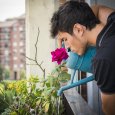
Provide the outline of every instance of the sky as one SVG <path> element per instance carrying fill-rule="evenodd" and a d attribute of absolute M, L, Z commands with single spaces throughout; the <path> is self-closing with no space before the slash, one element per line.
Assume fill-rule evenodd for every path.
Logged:
<path fill-rule="evenodd" d="M 16 17 L 17 17 L 25 13 L 25 0 L 0 0 L 0 21 L 4 21 L 9 18 Z"/>

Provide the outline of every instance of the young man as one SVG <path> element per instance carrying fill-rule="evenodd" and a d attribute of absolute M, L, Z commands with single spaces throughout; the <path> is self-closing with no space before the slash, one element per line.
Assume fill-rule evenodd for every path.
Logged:
<path fill-rule="evenodd" d="M 115 108 L 114 110 L 115 104 L 115 51 L 114 53 L 115 45 L 115 13 L 113 9 L 103 6 L 94 6 L 90 8 L 87 3 L 80 2 L 74 1 L 68 1 L 59 8 L 54 14 L 51 20 L 51 31 L 52 37 L 57 37 L 58 45 L 60 48 L 61 46 L 62 41 L 64 41 L 66 48 L 70 48 L 71 50 L 72 51 L 80 55 L 83 55 L 88 46 L 96 46 L 97 51 L 92 63 L 94 75 L 95 75 L 95 79 L 97 82 L 97 84 L 101 91 L 102 107 L 105 114 L 106 115 L 115 115 Z"/>

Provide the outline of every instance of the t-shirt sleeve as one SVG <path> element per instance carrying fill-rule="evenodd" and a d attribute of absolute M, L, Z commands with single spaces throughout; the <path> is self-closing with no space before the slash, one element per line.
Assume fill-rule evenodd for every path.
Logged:
<path fill-rule="evenodd" d="M 109 20 L 114 20 L 115 22 L 115 12 L 112 12 L 108 17 L 107 22 L 111 21 Z"/>
<path fill-rule="evenodd" d="M 94 60 L 93 63 L 93 70 L 95 78 L 96 82 L 97 80 L 97 85 L 98 85 L 102 92 L 109 93 L 115 92 L 115 86 L 114 88 L 115 84 L 115 72 L 113 71 L 115 71 L 113 66 L 112 65 L 112 64 L 109 60 L 105 59 L 96 59 L 98 60 Z"/>

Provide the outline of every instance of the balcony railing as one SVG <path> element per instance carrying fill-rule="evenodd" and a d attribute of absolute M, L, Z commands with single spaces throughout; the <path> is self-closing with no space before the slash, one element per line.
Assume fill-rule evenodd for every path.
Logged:
<path fill-rule="evenodd" d="M 65 111 L 66 115 L 97 115 L 89 106 L 85 100 L 81 97 L 81 94 L 80 96 L 75 88 L 74 88 L 64 91 L 63 97 L 64 95 L 64 101 Z"/>

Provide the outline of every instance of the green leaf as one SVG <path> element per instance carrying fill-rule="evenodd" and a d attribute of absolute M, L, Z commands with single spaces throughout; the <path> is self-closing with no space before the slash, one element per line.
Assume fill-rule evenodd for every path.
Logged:
<path fill-rule="evenodd" d="M 70 74 L 69 74 L 66 72 L 62 71 L 59 75 L 59 80 L 62 82 L 68 82 L 66 81 L 70 80 Z"/>
<path fill-rule="evenodd" d="M 40 102 L 41 104 L 41 99 L 37 101 L 36 104 L 38 106 L 39 106 Z"/>
<path fill-rule="evenodd" d="M 50 103 L 49 102 L 45 104 L 45 113 L 48 112 Z"/>
<path fill-rule="evenodd" d="M 50 83 L 48 82 L 46 82 L 46 86 L 49 87 L 50 87 Z"/>
<path fill-rule="evenodd" d="M 12 113 L 9 114 L 11 115 L 17 115 L 17 113 L 16 112 L 12 112 Z"/>

